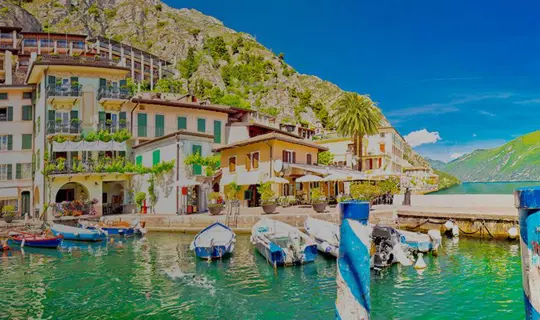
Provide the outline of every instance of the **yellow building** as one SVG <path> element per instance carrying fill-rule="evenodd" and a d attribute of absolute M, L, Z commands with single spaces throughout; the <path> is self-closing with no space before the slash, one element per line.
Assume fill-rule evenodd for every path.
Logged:
<path fill-rule="evenodd" d="M 272 186 L 276 195 L 292 195 L 305 189 L 303 185 L 294 183 L 296 178 L 303 175 L 307 172 L 300 166 L 316 167 L 319 152 L 328 150 L 327 148 L 308 141 L 296 138 L 277 132 L 271 132 L 213 149 L 221 154 L 221 163 L 222 177 L 220 183 L 220 191 L 224 191 L 226 185 L 234 182 L 242 187 L 238 196 L 244 206 L 259 206 L 259 196 L 257 192 L 257 185 L 274 177 L 282 177 L 289 180 L 290 184 L 276 185 Z"/>

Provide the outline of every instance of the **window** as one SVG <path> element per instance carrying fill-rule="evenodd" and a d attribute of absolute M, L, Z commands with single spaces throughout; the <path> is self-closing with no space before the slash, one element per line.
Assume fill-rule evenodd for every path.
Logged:
<path fill-rule="evenodd" d="M 32 134 L 22 134 L 22 146 L 21 148 L 26 150 L 27 149 L 32 149 Z"/>
<path fill-rule="evenodd" d="M 0 151 L 3 151 L 12 150 L 12 135 L 4 135 L 0 136 Z"/>
<path fill-rule="evenodd" d="M 17 163 L 16 166 L 16 179 L 30 179 L 32 176 L 32 164 L 30 163 Z"/>
<path fill-rule="evenodd" d="M 312 163 L 312 155 L 309 153 L 307 153 L 306 156 L 306 163 L 309 165 L 313 164 Z"/>
<path fill-rule="evenodd" d="M 253 152 L 251 155 L 251 167 L 254 169 L 258 169 L 259 167 L 259 152 Z"/>
<path fill-rule="evenodd" d="M 215 120 L 214 123 L 214 143 L 221 143 L 221 121 Z"/>
<path fill-rule="evenodd" d="M 8 98 L 8 93 L 0 93 L 0 100 L 7 100 Z"/>
<path fill-rule="evenodd" d="M 162 115 L 155 115 L 155 137 L 160 137 L 164 135 L 164 116 Z"/>
<path fill-rule="evenodd" d="M 138 125 L 138 137 L 146 137 L 147 135 L 147 114 L 145 113 L 138 113 L 137 119 Z"/>
<path fill-rule="evenodd" d="M 142 155 L 140 155 L 136 157 L 136 165 L 141 165 L 142 167 Z"/>
<path fill-rule="evenodd" d="M 228 162 L 229 169 L 229 173 L 233 173 L 236 172 L 236 157 L 229 157 L 229 164 Z"/>
<path fill-rule="evenodd" d="M 11 180 L 12 178 L 12 165 L 10 164 L 3 164 L 1 165 L 0 166 L 0 181 Z"/>
<path fill-rule="evenodd" d="M 10 107 L 0 108 L 0 121 L 13 121 L 13 107 L 9 106 Z"/>
<path fill-rule="evenodd" d="M 23 92 L 23 99 L 32 99 L 32 92 Z"/>
<path fill-rule="evenodd" d="M 153 158 L 152 164 L 154 165 L 159 164 L 161 160 L 160 159 L 160 150 L 158 149 L 159 150 L 154 150 L 152 154 L 152 160 Z"/>
<path fill-rule="evenodd" d="M 197 123 L 197 131 L 202 133 L 206 132 L 206 120 L 202 118 L 198 118 Z"/>
<path fill-rule="evenodd" d="M 22 120 L 25 121 L 31 121 L 32 119 L 32 106 L 30 105 L 23 105 L 22 108 Z"/>
<path fill-rule="evenodd" d="M 283 150 L 282 157 L 282 161 L 285 163 L 296 163 L 296 159 L 295 152 L 293 151 Z"/>
<path fill-rule="evenodd" d="M 385 132 L 381 132 L 380 135 L 381 138 L 384 138 L 385 136 Z"/>
<path fill-rule="evenodd" d="M 188 118 L 179 116 L 177 120 L 177 129 L 179 130 L 183 130 L 187 129 L 187 119 Z"/>
<path fill-rule="evenodd" d="M 57 48 L 67 48 L 67 41 L 65 40 L 58 40 L 57 43 Z"/>
<path fill-rule="evenodd" d="M 37 40 L 33 39 L 25 39 L 24 42 L 24 46 L 27 47 L 37 47 Z"/>

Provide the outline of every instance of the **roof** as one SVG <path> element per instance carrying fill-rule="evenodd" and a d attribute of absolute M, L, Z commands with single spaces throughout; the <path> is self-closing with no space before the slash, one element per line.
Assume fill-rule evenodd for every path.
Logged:
<path fill-rule="evenodd" d="M 145 104 L 150 104 L 166 106 L 175 107 L 195 109 L 212 111 L 232 114 L 237 112 L 235 109 L 227 106 L 213 105 L 202 105 L 198 103 L 191 102 L 177 101 L 169 101 L 158 99 L 153 99 L 133 98 L 131 102 Z"/>
<path fill-rule="evenodd" d="M 261 128 L 269 130 L 287 135 L 295 138 L 302 139 L 302 137 L 294 133 L 289 132 L 282 130 L 281 129 L 265 125 L 258 123 L 252 123 L 240 122 L 238 123 L 232 123 L 231 126 L 248 126 Z"/>
<path fill-rule="evenodd" d="M 224 150 L 248 145 L 262 142 L 270 140 L 277 140 L 290 143 L 295 144 L 301 145 L 318 149 L 320 151 L 327 151 L 327 148 L 311 142 L 304 140 L 288 136 L 282 133 L 273 132 L 257 136 L 244 140 L 239 141 L 220 147 L 213 149 L 217 152 Z"/>
<path fill-rule="evenodd" d="M 177 135 L 185 135 L 204 138 L 213 139 L 214 135 L 196 132 L 188 131 L 183 129 L 172 133 L 144 142 L 132 147 L 132 149 L 134 149 L 148 145 L 149 145 L 156 142 L 164 140 Z"/>

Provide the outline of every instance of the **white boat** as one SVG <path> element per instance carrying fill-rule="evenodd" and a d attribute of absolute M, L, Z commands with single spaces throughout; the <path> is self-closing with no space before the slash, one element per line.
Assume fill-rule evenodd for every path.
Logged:
<path fill-rule="evenodd" d="M 329 254 L 335 257 L 339 257 L 339 236 L 340 238 L 339 226 L 333 223 L 326 221 L 309 217 L 308 217 L 305 222 L 304 226 L 307 233 L 309 235 L 316 241 L 318 250 L 324 253 Z"/>
<path fill-rule="evenodd" d="M 106 231 L 99 229 L 87 229 L 76 227 L 59 224 L 54 223 L 50 228 L 52 233 L 56 236 L 62 236 L 65 240 L 88 241 L 100 241 L 106 239 L 107 235 Z"/>
<path fill-rule="evenodd" d="M 255 246 L 261 255 L 265 257 L 269 263 L 275 266 L 301 264 L 315 261 L 317 253 L 317 245 L 315 241 L 306 234 L 302 232 L 298 229 L 285 223 L 267 218 L 263 218 L 254 225 L 252 229 L 251 241 Z"/>
<path fill-rule="evenodd" d="M 436 230 L 429 230 L 427 234 L 416 232 L 407 231 L 401 230 L 397 230 L 402 237 L 401 241 L 412 249 L 412 250 L 425 253 L 431 251 L 437 251 L 441 243 L 441 235 L 440 231 Z"/>
<path fill-rule="evenodd" d="M 190 246 L 190 250 L 194 251 L 197 257 L 205 259 L 219 259 L 233 253 L 235 247 L 236 237 L 235 233 L 228 227 L 219 222 L 215 222 L 198 233 L 195 237 Z"/>

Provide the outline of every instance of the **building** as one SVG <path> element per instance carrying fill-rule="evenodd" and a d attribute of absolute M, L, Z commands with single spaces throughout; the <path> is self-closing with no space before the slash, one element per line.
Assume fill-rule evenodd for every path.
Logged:
<path fill-rule="evenodd" d="M 307 190 L 302 186 L 295 184 L 295 178 L 304 175 L 306 170 L 295 166 L 295 164 L 313 166 L 317 163 L 318 153 L 328 149 L 317 144 L 279 132 L 269 132 L 225 145 L 213 150 L 220 153 L 222 176 L 220 182 L 220 190 L 225 193 L 225 186 L 234 182 L 242 187 L 238 196 L 243 206 L 259 206 L 259 195 L 257 191 L 257 185 L 274 177 L 279 176 L 289 180 L 290 184 L 278 185 L 272 185 L 276 195 L 290 195 L 297 194 L 298 189 Z M 284 165 L 276 169 L 276 160 L 280 160 Z"/>

